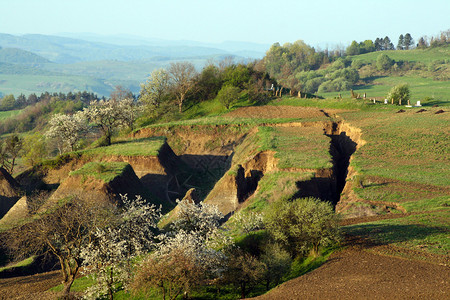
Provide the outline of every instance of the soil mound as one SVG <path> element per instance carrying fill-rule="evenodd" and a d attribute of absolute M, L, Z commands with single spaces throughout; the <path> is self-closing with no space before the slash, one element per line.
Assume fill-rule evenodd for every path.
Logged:
<path fill-rule="evenodd" d="M 90 203 L 108 203 L 119 204 L 121 200 L 120 195 L 127 194 L 129 198 L 133 198 L 137 195 L 143 195 L 147 194 L 142 183 L 136 175 L 132 167 L 126 163 L 119 163 L 122 167 L 120 173 L 106 180 L 100 176 L 105 174 L 88 174 L 84 171 L 92 166 L 91 164 L 108 166 L 112 163 L 92 163 L 85 166 L 76 172 L 71 173 L 61 184 L 39 211 L 44 211 L 50 208 L 56 204 L 62 199 L 66 199 L 72 197 L 76 197 L 84 200 Z"/>
<path fill-rule="evenodd" d="M 19 193 L 20 195 L 20 188 L 17 182 L 5 169 L 1 167 L 0 170 L 0 218 L 2 218 L 16 203 L 20 198 Z"/>
<path fill-rule="evenodd" d="M 0 226 L 6 225 L 6 224 L 10 225 L 10 226 L 15 224 L 17 222 L 24 219 L 29 216 L 29 211 L 27 203 L 27 197 L 25 196 L 18 200 L 0 220 Z"/>

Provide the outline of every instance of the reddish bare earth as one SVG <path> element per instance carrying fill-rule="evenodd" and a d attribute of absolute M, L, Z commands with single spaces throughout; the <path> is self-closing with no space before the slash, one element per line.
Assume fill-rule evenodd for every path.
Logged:
<path fill-rule="evenodd" d="M 11 278 L 4 278 L 0 279 L 0 300 L 18 299 L 37 300 L 57 299 L 57 293 L 48 291 L 47 290 L 61 283 L 61 275 L 59 271 L 50 272 L 28 276 L 15 277 Z"/>
<path fill-rule="evenodd" d="M 363 250 L 368 245 L 353 245 L 345 250 L 333 254 L 326 263 L 319 268 L 307 274 L 287 282 L 275 288 L 266 294 L 255 298 L 259 300 L 296 299 L 450 299 L 450 267 L 446 266 L 411 260 L 379 255 Z"/>
<path fill-rule="evenodd" d="M 310 118 L 321 117 L 336 114 L 347 110 L 331 109 L 327 109 L 326 112 L 322 110 L 317 108 L 307 107 L 285 106 L 263 106 L 261 107 L 255 106 L 251 107 L 242 107 L 224 115 L 225 117 L 252 118 L 261 118 L 265 119 L 278 118 Z"/>

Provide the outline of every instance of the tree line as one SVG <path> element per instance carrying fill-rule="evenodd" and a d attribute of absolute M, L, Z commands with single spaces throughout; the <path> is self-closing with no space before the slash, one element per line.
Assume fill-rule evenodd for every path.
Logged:
<path fill-rule="evenodd" d="M 161 210 L 140 197 L 129 199 L 125 194 L 118 206 L 106 203 L 93 205 L 89 200 L 75 197 L 65 200 L 50 214 L 39 214 L 31 221 L 9 231 L 4 237 L 5 244 L 18 256 L 39 255 L 47 251 L 60 261 L 63 287 L 62 298 L 68 297 L 74 280 L 80 272 L 91 277 L 94 284 L 85 290 L 85 297 L 89 299 L 107 298 L 112 300 L 118 291 L 123 290 L 135 295 L 144 295 L 150 298 L 159 293 L 163 299 L 175 299 L 182 294 L 186 298 L 195 290 L 200 291 L 205 288 L 214 289 L 216 296 L 227 292 L 230 287 L 234 287 L 244 299 L 255 286 L 268 290 L 290 276 L 299 276 L 295 272 L 291 275 L 291 266 L 295 260 L 297 264 L 309 255 L 316 257 L 326 248 L 338 244 L 341 239 L 337 216 L 333 211 L 331 204 L 312 198 L 295 199 L 291 201 L 281 200 L 274 203 L 265 214 L 242 212 L 237 213 L 227 225 L 223 223 L 223 216 L 216 206 L 202 203 L 197 204 L 190 200 L 179 201 L 175 220 L 162 227 L 160 223 L 162 217 Z M 239 241 L 230 236 L 230 231 L 239 233 L 243 238 Z"/>
<path fill-rule="evenodd" d="M 67 94 L 59 92 L 60 93 L 56 93 L 42 92 L 39 96 L 34 93 L 32 93 L 26 96 L 22 93 L 16 98 L 13 94 L 3 96 L 0 100 L 0 111 L 5 111 L 17 109 L 22 109 L 28 106 L 34 105 L 37 103 L 44 101 L 58 100 L 65 101 L 72 101 L 76 102 L 80 101 L 85 104 L 87 104 L 91 101 L 100 99 L 97 95 L 91 92 L 84 91 L 80 91 L 75 93 L 69 92 Z"/>
<path fill-rule="evenodd" d="M 198 73 L 193 64 L 188 62 L 181 62 L 171 63 L 167 69 L 157 69 L 152 72 L 145 83 L 141 84 L 141 90 L 138 99 L 146 107 L 146 111 L 149 122 L 169 118 L 181 114 L 186 108 L 204 101 L 211 100 L 217 98 L 227 109 L 234 103 L 241 99 L 245 99 L 252 103 L 263 102 L 269 98 L 268 88 L 276 81 L 270 79 L 265 70 L 258 69 L 256 63 L 234 63 L 232 58 L 226 58 L 217 64 L 210 62 Z"/>

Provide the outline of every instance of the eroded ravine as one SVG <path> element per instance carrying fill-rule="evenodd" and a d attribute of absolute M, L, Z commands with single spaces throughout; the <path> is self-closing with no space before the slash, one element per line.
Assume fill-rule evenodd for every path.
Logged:
<path fill-rule="evenodd" d="M 297 191 L 292 197 L 312 197 L 331 202 L 335 205 L 340 201 L 340 196 L 347 182 L 348 171 L 351 157 L 359 145 L 361 131 L 357 128 L 350 126 L 342 121 L 337 122 L 327 121 L 328 122 L 289 123 L 266 125 L 269 126 L 298 128 L 305 127 L 314 127 L 322 129 L 324 134 L 329 137 L 330 145 L 329 150 L 333 167 L 328 169 L 300 169 L 296 168 L 278 169 L 278 161 L 274 151 L 253 152 L 250 156 L 239 153 L 240 149 L 236 149 L 235 156 L 242 156 L 243 158 L 234 162 L 228 172 L 219 180 L 206 198 L 207 203 L 218 205 L 220 209 L 225 215 L 239 209 L 250 198 L 258 193 L 258 185 L 267 173 L 280 171 L 290 173 L 310 172 L 314 174 L 312 178 L 305 180 L 298 179 L 296 186 Z"/>

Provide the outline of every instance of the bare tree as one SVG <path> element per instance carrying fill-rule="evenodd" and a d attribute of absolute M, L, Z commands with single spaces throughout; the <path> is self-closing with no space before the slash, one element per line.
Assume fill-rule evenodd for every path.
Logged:
<path fill-rule="evenodd" d="M 181 114 L 186 95 L 195 85 L 194 77 L 196 77 L 197 73 L 193 64 L 188 62 L 176 62 L 171 64 L 168 70 L 169 73 L 173 82 L 173 87 L 177 100 L 180 114 Z"/>
<path fill-rule="evenodd" d="M 0 166 L 4 168 L 11 174 L 13 174 L 14 168 L 16 164 L 16 160 L 19 156 L 22 151 L 23 147 L 23 139 L 16 134 L 14 134 L 9 137 L 4 140 L 5 141 L 0 141 Z"/>
<path fill-rule="evenodd" d="M 134 99 L 133 93 L 128 89 L 127 89 L 120 85 L 116 85 L 114 89 L 110 94 L 110 96 L 111 100 L 116 101 L 118 101 L 126 99 Z"/>
<path fill-rule="evenodd" d="M 43 214 L 35 220 L 17 228 L 11 230 L 7 236 L 7 245 L 16 256 L 40 255 L 38 254 L 48 253 L 56 256 L 60 263 L 61 267 L 62 282 L 64 286 L 63 291 L 63 297 L 68 297 L 72 284 L 78 272 L 81 265 L 81 248 L 88 243 L 91 238 L 95 228 L 104 222 L 108 223 L 108 218 L 98 212 L 102 211 L 99 207 L 88 206 L 82 201 L 78 199 L 72 199 L 72 200 L 57 208 L 50 212 Z"/>

